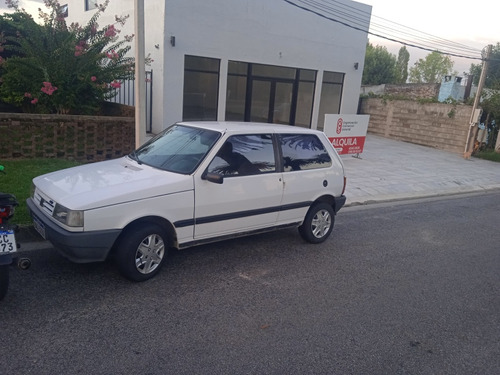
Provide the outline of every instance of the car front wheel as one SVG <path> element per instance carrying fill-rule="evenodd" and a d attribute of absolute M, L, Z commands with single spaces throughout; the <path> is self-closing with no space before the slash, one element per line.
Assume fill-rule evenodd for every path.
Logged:
<path fill-rule="evenodd" d="M 332 206 L 326 203 L 320 203 L 313 204 L 307 213 L 303 223 L 299 228 L 299 232 L 304 240 L 311 243 L 320 243 L 326 240 L 332 232 L 334 224 L 334 212 Z"/>
<path fill-rule="evenodd" d="M 121 239 L 118 245 L 116 262 L 121 273 L 127 278 L 133 281 L 144 281 L 153 277 L 158 273 L 167 256 L 168 250 L 167 234 L 160 226 L 153 224 L 134 227 L 127 231 Z"/>

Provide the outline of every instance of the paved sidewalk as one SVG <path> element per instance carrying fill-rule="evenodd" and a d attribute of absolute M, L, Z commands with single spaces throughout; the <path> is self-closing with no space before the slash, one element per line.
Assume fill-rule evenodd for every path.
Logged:
<path fill-rule="evenodd" d="M 363 153 L 357 158 L 350 155 L 342 155 L 347 177 L 347 185 L 345 194 L 347 198 L 346 205 L 354 205 L 403 199 L 447 195 L 461 193 L 483 191 L 493 189 L 500 189 L 500 163 L 474 158 L 464 159 L 462 155 L 413 144 L 388 139 L 368 133 Z"/>

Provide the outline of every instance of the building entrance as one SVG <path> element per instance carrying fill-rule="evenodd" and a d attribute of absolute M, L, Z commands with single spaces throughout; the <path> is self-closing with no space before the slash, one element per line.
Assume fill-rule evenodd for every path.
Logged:
<path fill-rule="evenodd" d="M 255 122 L 261 122 L 281 124 L 291 124 L 294 122 L 292 118 L 292 112 L 294 92 L 294 83 L 289 81 L 274 79 L 253 79 L 251 87 L 251 96 L 249 113 L 250 121 Z"/>
<path fill-rule="evenodd" d="M 228 72 L 226 110 L 226 121 L 247 121 L 285 124 L 310 127 L 316 76 L 316 71 L 304 69 L 229 61 Z"/>

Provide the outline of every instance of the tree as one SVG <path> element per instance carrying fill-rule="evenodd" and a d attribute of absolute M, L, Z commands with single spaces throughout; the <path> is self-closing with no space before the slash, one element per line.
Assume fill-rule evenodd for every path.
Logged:
<path fill-rule="evenodd" d="M 386 47 L 380 46 L 375 47 L 368 42 L 366 50 L 365 61 L 362 79 L 362 84 L 367 85 L 375 85 L 389 83 L 395 83 L 395 75 L 396 57 L 387 51 Z"/>
<path fill-rule="evenodd" d="M 399 49 L 398 57 L 395 68 L 395 79 L 396 83 L 403 84 L 407 82 L 408 76 L 408 66 L 410 55 L 405 45 Z"/>
<path fill-rule="evenodd" d="M 484 86 L 485 88 L 490 89 L 483 92 L 482 100 L 480 105 L 486 115 L 487 120 L 489 127 L 493 123 L 493 119 L 496 123 L 500 122 L 500 43 L 497 42 L 496 46 L 493 46 L 488 63 L 488 68 Z M 473 76 L 473 82 L 477 85 L 482 72 L 482 64 L 471 64 L 469 74 Z M 497 141 L 495 147 L 495 152 L 500 152 L 500 137 L 497 136 Z M 499 127 L 496 124 L 496 130 Z M 496 134 L 498 134 L 498 130 L 497 130 Z"/>
<path fill-rule="evenodd" d="M 4 101 L 22 108 L 25 112 L 51 113 L 94 114 L 105 99 L 113 95 L 113 91 L 120 86 L 120 80 L 128 79 L 133 76 L 133 58 L 125 56 L 131 47 L 124 45 L 131 40 L 127 37 L 118 42 L 118 31 L 114 26 L 119 23 L 123 25 L 127 17 L 117 18 L 115 24 L 98 29 L 97 20 L 107 7 L 109 0 L 103 4 L 84 28 L 75 23 L 68 27 L 61 12 L 61 8 L 57 0 L 43 0 L 49 9 L 49 13 L 39 12 L 44 24 L 37 24 L 30 15 L 18 7 L 17 2 L 10 0 L 9 5 L 15 9 L 14 13 L 1 16 L 3 21 L 16 31 L 15 35 L 5 36 L 4 50 L 12 54 L 2 59 L 2 82 L 0 88 L 0 98 Z"/>
<path fill-rule="evenodd" d="M 412 83 L 440 83 L 445 75 L 451 75 L 454 64 L 450 57 L 442 54 L 438 51 L 433 51 L 424 58 L 426 59 L 420 59 L 410 68 L 409 77 L 409 81 Z"/>
<path fill-rule="evenodd" d="M 500 43 L 497 42 L 496 46 L 493 46 L 488 64 L 488 70 L 485 82 L 485 87 L 495 90 L 500 90 Z M 482 64 L 471 64 L 469 74 L 474 76 L 473 81 L 477 86 L 481 74 L 482 68 Z"/>

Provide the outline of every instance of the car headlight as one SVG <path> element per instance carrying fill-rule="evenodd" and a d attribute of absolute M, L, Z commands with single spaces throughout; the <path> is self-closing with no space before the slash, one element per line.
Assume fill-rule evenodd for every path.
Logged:
<path fill-rule="evenodd" d="M 53 217 L 57 220 L 66 225 L 72 227 L 83 227 L 84 223 L 84 211 L 78 210 L 71 210 L 59 204 L 56 204 L 53 213 Z"/>

